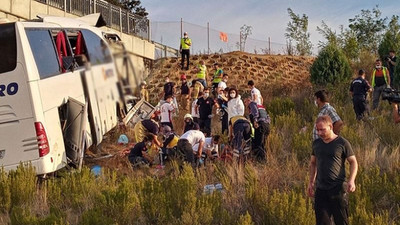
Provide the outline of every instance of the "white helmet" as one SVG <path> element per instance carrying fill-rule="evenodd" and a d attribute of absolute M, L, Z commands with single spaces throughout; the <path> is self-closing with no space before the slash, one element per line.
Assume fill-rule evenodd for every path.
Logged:
<path fill-rule="evenodd" d="M 193 118 L 191 114 L 185 114 L 184 119 L 185 121 L 187 118 L 191 118 L 189 119 L 193 120 Z"/>
<path fill-rule="evenodd" d="M 142 84 L 143 85 L 147 85 L 146 81 L 142 81 L 141 85 Z"/>

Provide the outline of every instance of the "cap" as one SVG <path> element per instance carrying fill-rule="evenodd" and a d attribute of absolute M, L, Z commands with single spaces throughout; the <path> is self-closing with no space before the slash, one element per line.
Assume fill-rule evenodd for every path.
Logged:
<path fill-rule="evenodd" d="M 193 121 L 193 118 L 191 114 L 185 114 L 184 116 L 184 120 L 188 118 L 192 119 Z"/>
<path fill-rule="evenodd" d="M 184 74 L 182 74 L 180 78 L 181 80 L 185 79 L 186 81 L 186 75 Z"/>
<path fill-rule="evenodd" d="M 185 32 L 184 31 L 184 35 L 187 35 L 189 33 Z"/>

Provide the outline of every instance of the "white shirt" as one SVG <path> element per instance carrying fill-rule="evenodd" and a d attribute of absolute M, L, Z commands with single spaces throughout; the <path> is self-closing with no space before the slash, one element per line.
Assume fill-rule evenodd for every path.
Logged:
<path fill-rule="evenodd" d="M 220 90 L 226 90 L 224 89 L 228 86 L 227 85 L 224 81 L 220 81 L 222 82 L 219 82 L 218 87 Z"/>
<path fill-rule="evenodd" d="M 262 105 L 262 97 L 260 91 L 256 88 L 254 86 L 251 90 L 251 94 L 253 101 L 257 103 L 258 105 Z"/>
<path fill-rule="evenodd" d="M 188 140 L 188 141 L 193 147 L 195 144 L 199 144 L 201 141 L 205 142 L 205 136 L 202 131 L 196 130 L 189 130 L 180 137 L 180 139 L 184 139 Z"/>
<path fill-rule="evenodd" d="M 195 118 L 193 117 L 199 118 L 199 114 L 200 113 L 196 112 L 196 108 L 197 100 L 199 99 L 195 99 L 192 103 L 191 110 L 191 114 L 193 118 Z"/>
<path fill-rule="evenodd" d="M 232 99 L 228 101 L 227 106 L 228 117 L 228 121 L 230 121 L 231 118 L 238 115 L 243 116 L 245 112 L 245 108 L 242 100 L 240 95 L 239 94 L 236 98 L 232 98 Z"/>
<path fill-rule="evenodd" d="M 205 142 L 203 146 L 203 152 L 208 151 L 216 151 L 218 154 L 218 146 L 217 144 L 213 144 L 212 141 L 212 137 L 207 137 L 206 139 L 205 137 Z M 198 151 L 199 144 L 195 144 L 193 147 L 193 151 L 196 152 Z"/>
<path fill-rule="evenodd" d="M 171 117 L 171 113 L 174 109 L 174 107 L 171 103 L 165 102 L 165 103 L 161 105 L 160 109 L 161 113 L 161 122 L 172 122 Z"/>

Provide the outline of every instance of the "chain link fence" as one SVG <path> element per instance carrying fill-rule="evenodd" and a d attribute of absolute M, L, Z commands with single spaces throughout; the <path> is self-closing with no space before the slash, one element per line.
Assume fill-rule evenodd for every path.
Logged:
<path fill-rule="evenodd" d="M 126 10 L 119 7 L 113 5 L 105 1 L 101 0 L 35 0 L 45 4 L 65 11 L 65 12 L 73 14 L 79 16 L 83 16 L 94 13 L 100 13 L 106 22 L 108 27 L 121 31 L 121 32 L 137 36 L 150 41 L 149 19 L 135 15 Z"/>
<path fill-rule="evenodd" d="M 241 39 L 240 34 L 224 33 L 215 29 L 190 23 L 177 21 L 169 22 L 155 22 L 151 21 L 151 32 L 152 40 L 154 41 L 173 48 L 179 49 L 181 34 L 181 25 L 184 32 L 188 32 L 189 37 L 192 39 L 191 54 L 225 53 L 235 51 L 239 51 Z M 286 51 L 286 44 L 273 42 L 269 40 L 261 40 L 253 39 L 250 35 L 245 42 L 244 49 L 245 52 L 259 54 L 284 54 Z"/>

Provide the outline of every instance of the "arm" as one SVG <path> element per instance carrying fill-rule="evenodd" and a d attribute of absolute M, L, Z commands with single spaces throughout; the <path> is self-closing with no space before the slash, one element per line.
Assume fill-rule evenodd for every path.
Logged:
<path fill-rule="evenodd" d="M 158 136 L 153 134 L 153 138 L 152 142 L 158 146 L 158 147 L 162 147 L 162 145 L 157 138 L 157 137 Z"/>
<path fill-rule="evenodd" d="M 204 145 L 204 141 L 200 141 L 199 144 L 198 152 L 197 153 L 197 157 L 200 158 L 201 158 L 203 146 Z"/>
<path fill-rule="evenodd" d="M 395 123 L 400 123 L 400 117 L 398 109 L 398 103 L 392 103 L 393 110 L 392 115 L 393 113 L 393 119 Z"/>
<path fill-rule="evenodd" d="M 390 87 L 391 84 L 390 73 L 386 67 L 385 70 L 386 69 L 387 79 L 387 83 Z"/>
<path fill-rule="evenodd" d="M 339 135 L 340 133 L 340 131 L 343 125 L 344 124 L 342 120 L 340 120 L 336 121 L 333 125 L 333 130 L 335 134 Z"/>
<path fill-rule="evenodd" d="M 307 191 L 308 196 L 310 197 L 314 197 L 314 189 L 315 181 L 317 173 L 316 168 L 316 157 L 313 155 L 312 155 L 310 160 L 309 171 L 309 183 Z"/>
<path fill-rule="evenodd" d="M 355 183 L 355 179 L 357 174 L 358 168 L 358 164 L 355 156 L 353 155 L 349 157 L 348 156 L 347 160 L 350 164 L 350 175 L 348 181 L 348 186 L 347 191 L 350 192 L 354 192 L 356 188 Z"/>

